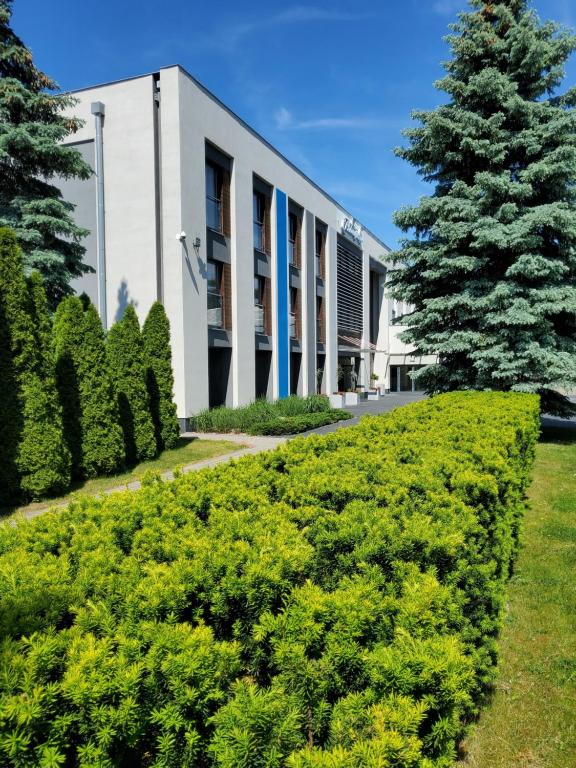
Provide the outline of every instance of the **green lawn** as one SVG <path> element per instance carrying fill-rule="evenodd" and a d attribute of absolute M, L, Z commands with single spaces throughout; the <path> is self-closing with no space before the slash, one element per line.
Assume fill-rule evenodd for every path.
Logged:
<path fill-rule="evenodd" d="M 140 480 L 144 473 L 151 470 L 162 473 L 186 465 L 242 449 L 242 444 L 223 440 L 214 441 L 180 437 L 178 446 L 171 450 L 167 450 L 154 460 L 143 462 L 130 470 L 116 475 L 97 478 L 74 484 L 69 493 L 64 496 L 37 502 L 9 510 L 0 510 L 0 515 L 28 513 L 34 513 L 49 506 L 63 503 L 70 499 L 71 495 L 96 495 L 110 489 L 128 485 L 133 482 Z"/>
<path fill-rule="evenodd" d="M 576 435 L 575 431 L 556 430 L 545 433 L 537 450 L 537 458 L 530 495 L 531 506 L 524 524 L 523 545 L 509 589 L 508 612 L 501 640 L 501 662 L 498 682 L 492 702 L 485 710 L 464 746 L 467 756 L 462 765 L 468 768 L 568 768 L 576 765 Z"/>

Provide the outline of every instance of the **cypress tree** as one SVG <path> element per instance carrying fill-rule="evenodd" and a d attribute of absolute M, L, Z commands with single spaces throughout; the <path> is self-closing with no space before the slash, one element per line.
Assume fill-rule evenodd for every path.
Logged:
<path fill-rule="evenodd" d="M 396 151 L 434 185 L 434 194 L 395 214 L 396 224 L 413 236 L 405 239 L 395 257 L 396 270 L 392 273 L 392 294 L 414 307 L 400 322 L 408 327 L 401 337 L 421 354 L 439 354 L 438 364 L 422 369 L 416 378 L 431 392 L 468 388 L 538 392 L 543 396 L 543 406 L 562 414 L 569 404 L 559 391 L 576 387 L 576 88 L 563 95 L 553 95 L 562 82 L 565 61 L 576 48 L 576 38 L 553 23 L 542 24 L 525 0 L 470 0 L 471 12 L 461 14 L 448 39 L 452 52 L 445 77 L 435 85 L 449 95 L 449 102 L 434 110 L 414 113 L 421 125 L 407 131 L 408 146 Z"/>
<path fill-rule="evenodd" d="M 75 297 L 68 297 L 59 304 L 55 314 L 53 331 L 57 389 L 63 414 L 64 434 L 71 456 L 73 478 L 80 479 L 83 475 L 83 452 L 82 411 L 78 370 L 78 357 L 83 341 L 82 323 L 83 317 L 83 309 L 80 300 Z"/>
<path fill-rule="evenodd" d="M 157 453 L 153 421 L 151 415 L 149 398 L 146 386 L 143 343 L 138 320 L 134 307 L 129 304 L 122 319 L 113 325 L 108 336 L 107 349 L 109 364 L 117 395 L 121 426 L 123 431 L 126 460 L 130 464 L 153 458 Z"/>
<path fill-rule="evenodd" d="M 104 474 L 112 474 L 122 466 L 124 459 L 123 439 L 116 400 L 106 354 L 104 332 L 96 309 L 88 303 L 85 311 L 82 301 L 76 297 L 68 297 L 61 302 L 56 312 L 54 323 L 54 343 L 58 388 L 63 411 L 66 435 L 73 462 L 73 475 L 78 478 L 94 477 Z"/>
<path fill-rule="evenodd" d="M 19 448 L 23 431 L 23 414 L 18 365 L 18 349 L 21 345 L 20 336 L 26 334 L 26 321 L 22 316 L 24 295 L 18 295 L 23 283 L 18 279 L 21 271 L 17 246 L 6 229 L 0 229 L 0 507 L 4 508 L 16 504 L 20 496 L 20 475 L 18 465 Z"/>
<path fill-rule="evenodd" d="M 173 392 L 174 386 L 170 340 L 170 329 L 169 322 L 162 304 L 156 300 L 152 306 L 144 323 L 142 331 L 146 372 L 146 379 L 158 450 L 176 447 L 180 432 Z"/>
<path fill-rule="evenodd" d="M 41 279 L 33 276 L 28 286 L 24 276 L 21 253 L 14 233 L 5 228 L 0 228 L 0 320 L 2 324 L 2 361 L 7 367 L 2 372 L 1 451 L 3 483 L 0 491 L 5 505 L 24 499 L 34 499 L 64 491 L 68 487 L 70 478 L 70 457 L 64 441 L 61 413 L 58 401 L 53 368 L 46 344 L 46 333 L 50 323 L 46 299 Z M 4 385 L 9 379 L 13 387 L 13 393 L 4 391 Z"/>

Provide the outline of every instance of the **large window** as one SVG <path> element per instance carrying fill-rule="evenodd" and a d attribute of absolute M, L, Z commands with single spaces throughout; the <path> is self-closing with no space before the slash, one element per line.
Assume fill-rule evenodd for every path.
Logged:
<path fill-rule="evenodd" d="M 264 234 L 264 230 L 266 211 L 266 202 L 265 197 L 262 193 L 254 191 L 253 194 L 253 226 L 254 248 L 262 252 L 265 252 L 266 246 Z"/>
<path fill-rule="evenodd" d="M 220 263 L 208 260 L 207 265 L 207 298 L 208 320 L 208 325 L 212 327 L 223 328 L 223 317 L 222 280 L 222 266 Z"/>
<path fill-rule="evenodd" d="M 222 198 L 223 176 L 222 170 L 217 166 L 211 163 L 206 163 L 206 213 L 207 225 L 209 228 L 218 232 L 222 232 Z"/>
<path fill-rule="evenodd" d="M 288 261 L 293 265 L 297 265 L 297 248 L 298 226 L 298 220 L 296 214 L 292 213 L 289 213 Z"/>

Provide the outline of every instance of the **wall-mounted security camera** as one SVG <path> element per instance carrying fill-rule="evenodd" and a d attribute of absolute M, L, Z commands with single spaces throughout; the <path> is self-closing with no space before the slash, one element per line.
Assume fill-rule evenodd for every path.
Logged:
<path fill-rule="evenodd" d="M 185 241 L 186 237 L 186 233 L 185 231 L 181 231 L 175 238 L 181 242 Z"/>

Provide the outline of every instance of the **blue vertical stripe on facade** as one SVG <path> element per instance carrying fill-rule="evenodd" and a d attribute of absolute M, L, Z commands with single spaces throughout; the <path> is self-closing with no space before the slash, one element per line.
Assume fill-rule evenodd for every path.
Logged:
<path fill-rule="evenodd" d="M 289 319 L 288 296 L 288 267 L 287 244 L 287 198 L 285 193 L 276 188 L 277 242 L 277 326 L 278 330 L 277 341 L 278 371 L 278 396 L 282 398 L 289 396 Z"/>

